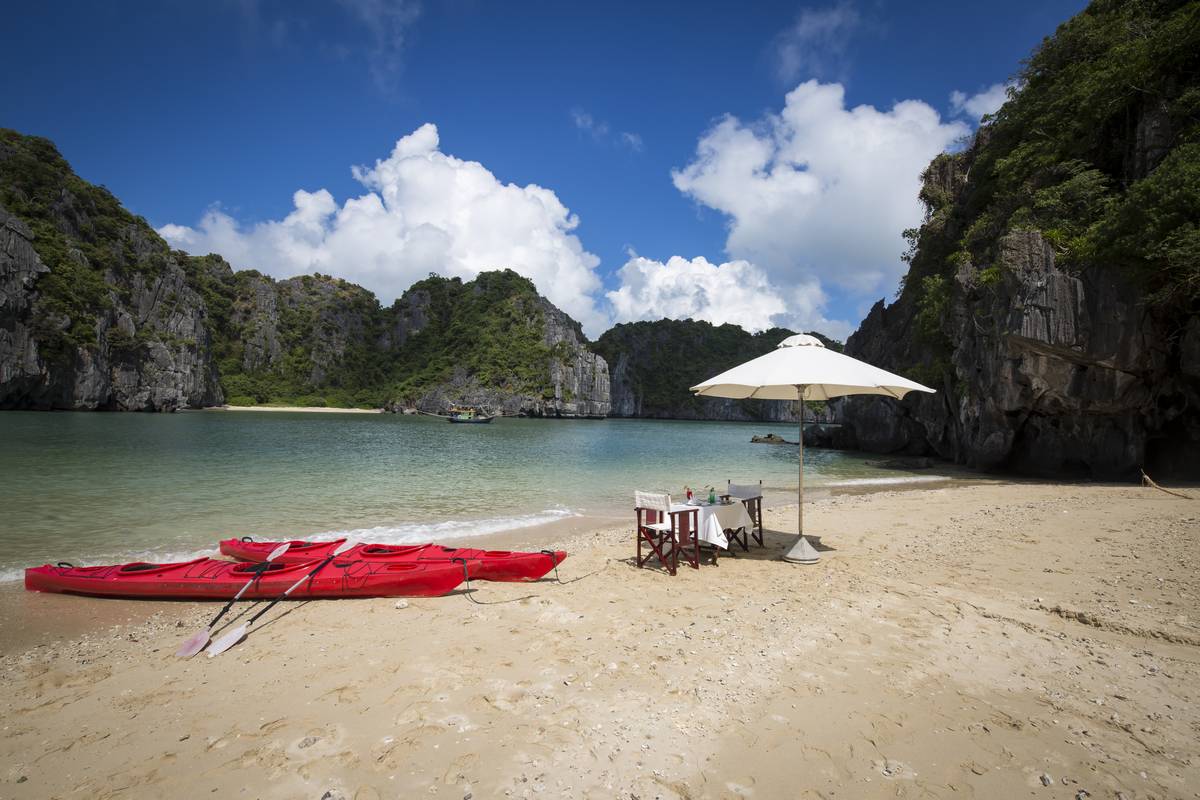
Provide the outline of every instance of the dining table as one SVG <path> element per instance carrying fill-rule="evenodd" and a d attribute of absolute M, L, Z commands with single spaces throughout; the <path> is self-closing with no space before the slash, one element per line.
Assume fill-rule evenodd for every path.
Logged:
<path fill-rule="evenodd" d="M 683 503 L 672 503 L 671 513 L 693 510 L 698 511 L 698 537 L 701 541 L 727 550 L 730 542 L 724 531 L 745 527 L 749 530 L 753 522 L 744 504 L 736 499 L 729 503 L 724 503 L 720 500 L 710 504 L 705 500 L 697 499 Z"/>

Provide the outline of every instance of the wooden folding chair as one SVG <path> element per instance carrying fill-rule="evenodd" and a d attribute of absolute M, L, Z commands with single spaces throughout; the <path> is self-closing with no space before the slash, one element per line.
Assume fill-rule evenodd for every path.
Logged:
<path fill-rule="evenodd" d="M 718 548 L 712 545 L 700 541 L 699 534 L 699 514 L 698 509 L 693 508 L 683 512 L 676 512 L 679 518 L 676 522 L 676 566 L 681 558 L 694 569 L 699 569 L 702 557 L 710 556 L 714 565 L 718 564 Z"/>
<path fill-rule="evenodd" d="M 653 557 L 673 577 L 677 571 L 681 528 L 695 530 L 697 526 L 697 509 L 692 509 L 671 513 L 671 499 L 668 494 L 635 492 L 635 511 L 637 527 L 637 543 L 636 564 L 640 569 Z M 650 550 L 643 557 L 643 544 Z"/>
<path fill-rule="evenodd" d="M 739 544 L 744 551 L 748 551 L 751 538 L 761 547 L 765 546 L 764 542 L 762 522 L 762 484 L 761 479 L 757 485 L 743 485 L 728 483 L 727 494 L 741 501 L 746 508 L 752 522 L 750 529 L 740 528 L 731 532 L 730 540 Z"/>

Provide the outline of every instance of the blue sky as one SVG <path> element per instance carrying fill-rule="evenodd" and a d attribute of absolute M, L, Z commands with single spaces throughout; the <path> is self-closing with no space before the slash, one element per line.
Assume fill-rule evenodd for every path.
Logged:
<path fill-rule="evenodd" d="M 760 327 L 777 322 L 847 334 L 876 299 L 892 296 L 902 270 L 900 228 L 919 222 L 915 177 L 930 157 L 972 129 L 1037 42 L 1084 5 L 1076 0 L 990 3 L 611 3 L 592 7 L 568 3 L 411 2 L 404 0 L 167 2 L 45 3 L 8 10 L 0 45 L 7 82 L 0 124 L 53 139 L 83 178 L 105 185 L 182 249 L 221 252 L 235 264 L 282 276 L 320 270 L 361 282 L 389 302 L 413 280 L 431 271 L 468 277 L 483 268 L 510 266 L 533 278 L 543 293 L 582 321 L 593 337 L 617 320 L 690 316 Z"/>

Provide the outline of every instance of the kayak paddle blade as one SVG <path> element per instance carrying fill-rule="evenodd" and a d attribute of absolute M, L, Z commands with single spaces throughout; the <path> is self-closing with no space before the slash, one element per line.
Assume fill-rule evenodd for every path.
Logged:
<path fill-rule="evenodd" d="M 231 648 L 243 639 L 247 632 L 247 626 L 243 624 L 215 640 L 208 649 L 208 656 L 211 658 L 217 656 Z"/>
<path fill-rule="evenodd" d="M 182 643 L 174 656 L 180 658 L 189 658 L 195 655 L 201 651 L 209 641 L 210 635 L 208 630 L 196 632 Z"/>
<path fill-rule="evenodd" d="M 266 562 L 272 562 L 287 552 L 290 546 L 290 542 L 285 542 L 272 551 L 265 559 Z"/>
<path fill-rule="evenodd" d="M 355 547 L 359 544 L 355 539 L 348 538 L 332 552 L 334 556 L 339 555 Z"/>

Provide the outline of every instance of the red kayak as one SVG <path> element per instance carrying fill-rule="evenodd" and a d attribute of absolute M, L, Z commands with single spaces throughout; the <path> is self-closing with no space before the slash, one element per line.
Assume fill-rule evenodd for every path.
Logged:
<path fill-rule="evenodd" d="M 456 559 L 467 559 L 472 565 L 471 578 L 495 581 L 533 581 L 541 578 L 567 557 L 566 551 L 546 552 L 495 551 L 465 548 L 452 548 L 433 544 L 398 546 L 374 544 L 362 544 L 346 551 L 345 557 L 372 562 L 407 563 L 412 562 L 432 564 L 443 563 Z M 220 552 L 224 555 L 244 561 L 260 561 L 283 542 L 252 541 L 248 536 L 240 539 L 228 539 L 220 542 Z M 339 539 L 325 542 L 291 541 L 287 552 L 276 561 L 285 563 L 323 558 L 345 540 Z"/>
<path fill-rule="evenodd" d="M 246 599 L 266 599 L 276 597 L 315 568 L 319 562 L 311 560 L 293 564 L 272 563 L 264 566 L 205 558 L 200 558 L 189 562 L 157 564 L 139 562 L 112 566 L 79 567 L 63 564 L 27 568 L 25 574 L 26 590 L 102 596 L 152 598 L 231 599 L 261 569 L 261 577 L 242 596 Z M 465 579 L 462 565 L 454 562 L 429 563 L 370 561 L 338 557 L 289 595 L 291 599 L 404 596 L 411 597 L 440 596 L 449 593 Z M 472 565 L 467 569 L 474 578 Z"/>

